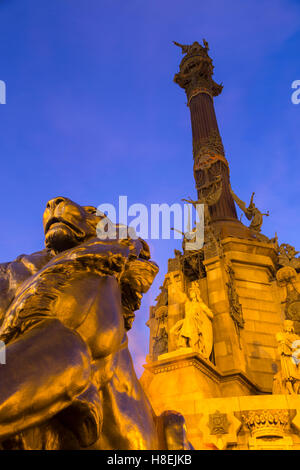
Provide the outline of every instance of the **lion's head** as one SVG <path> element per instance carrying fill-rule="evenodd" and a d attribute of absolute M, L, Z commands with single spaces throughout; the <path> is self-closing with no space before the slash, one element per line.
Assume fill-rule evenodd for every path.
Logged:
<path fill-rule="evenodd" d="M 57 197 L 48 201 L 43 217 L 43 222 L 45 237 L 45 243 L 47 248 L 57 253 L 73 247 L 87 240 L 96 236 L 96 227 L 98 223 L 104 215 L 99 215 L 95 207 L 89 206 L 81 206 L 65 197 Z"/>
<path fill-rule="evenodd" d="M 44 227 L 46 248 L 50 250 L 54 254 L 70 249 L 97 237 L 97 225 L 106 215 L 98 211 L 95 207 L 89 206 L 81 206 L 65 197 L 57 197 L 48 201 L 43 217 L 43 223 Z M 110 223 L 116 228 L 114 242 L 128 248 L 128 254 L 120 274 L 120 283 L 122 298 L 123 312 L 126 329 L 130 329 L 134 316 L 134 311 L 139 309 L 142 296 L 150 287 L 158 271 L 158 267 L 154 262 L 150 261 L 150 252 L 148 244 L 140 238 L 132 238 L 132 231 L 128 234 L 129 230 L 126 230 L 127 237 L 124 238 L 124 226 Z M 107 239 L 108 246 L 107 256 L 113 257 L 110 244 L 112 240 Z M 106 241 L 99 238 L 98 243 L 106 243 Z"/>

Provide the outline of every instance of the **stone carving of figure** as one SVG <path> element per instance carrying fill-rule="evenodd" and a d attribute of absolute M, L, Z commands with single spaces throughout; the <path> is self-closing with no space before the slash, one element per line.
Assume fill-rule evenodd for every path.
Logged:
<path fill-rule="evenodd" d="M 207 51 L 209 50 L 209 46 L 208 42 L 204 39 L 203 40 L 203 46 L 200 45 L 197 41 L 195 42 L 191 45 L 183 45 L 175 41 L 173 41 L 173 44 L 181 48 L 182 52 L 182 54 L 187 54 L 201 50 L 205 50 Z"/>
<path fill-rule="evenodd" d="M 157 360 L 158 356 L 162 355 L 168 351 L 168 335 L 166 330 L 164 326 L 159 330 L 159 335 L 156 337 L 154 339 L 153 354 L 154 360 Z"/>
<path fill-rule="evenodd" d="M 201 298 L 198 288 L 192 287 L 189 292 L 189 294 L 186 298 L 185 307 L 185 318 L 176 323 L 171 330 L 171 333 L 177 336 L 177 348 L 190 348 L 194 351 L 198 352 L 208 360 L 212 350 L 213 340 L 212 321 L 213 313 Z"/>
<path fill-rule="evenodd" d="M 248 207 L 246 207 L 246 204 L 241 200 L 238 197 L 233 191 L 230 187 L 230 191 L 233 197 L 233 198 L 239 207 L 244 213 L 249 221 L 251 221 L 249 228 L 256 232 L 260 232 L 263 221 L 263 216 L 269 216 L 269 211 L 266 212 L 268 213 L 262 213 L 255 205 L 253 201 L 255 192 L 254 194 L 254 191 L 251 196 L 250 203 Z"/>
<path fill-rule="evenodd" d="M 280 357 L 281 367 L 281 371 L 275 375 L 274 380 L 273 393 L 299 394 L 300 390 L 300 371 L 299 364 L 300 360 L 298 352 L 300 344 L 300 336 L 295 334 L 293 321 L 289 320 L 284 321 L 283 331 L 276 334 L 276 339 L 278 342 L 278 350 Z"/>
<path fill-rule="evenodd" d="M 300 271 L 300 257 L 296 257 L 299 253 L 294 247 L 288 244 L 281 244 L 278 250 L 278 257 L 279 265 L 282 266 L 291 266 L 297 270 L 295 271 Z"/>

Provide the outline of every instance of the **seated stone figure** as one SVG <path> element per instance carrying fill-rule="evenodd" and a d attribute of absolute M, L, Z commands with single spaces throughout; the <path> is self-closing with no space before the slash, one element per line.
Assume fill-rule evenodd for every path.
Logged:
<path fill-rule="evenodd" d="M 184 431 L 185 427 L 183 418 L 175 413 L 164 413 L 167 430 L 175 419 L 177 424 L 169 431 L 162 431 L 164 423 L 156 418 L 135 374 L 128 347 L 126 331 L 130 328 L 142 296 L 149 288 L 158 270 L 156 264 L 150 261 L 149 248 L 143 240 L 124 239 L 100 240 L 96 235 L 96 227 L 101 218 L 94 207 L 82 207 L 66 198 L 58 197 L 48 202 L 43 218 L 46 249 L 28 256 L 22 255 L 12 262 L 0 265 L 0 338 L 6 344 L 6 364 L 0 364 L 0 449 L 130 449 L 189 448 Z"/>

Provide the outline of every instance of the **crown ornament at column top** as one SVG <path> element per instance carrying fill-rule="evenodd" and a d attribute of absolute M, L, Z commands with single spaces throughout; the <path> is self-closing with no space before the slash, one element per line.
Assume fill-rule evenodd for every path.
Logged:
<path fill-rule="evenodd" d="M 222 84 L 217 84 L 212 78 L 214 66 L 213 67 L 212 60 L 208 54 L 209 47 L 207 41 L 203 40 L 203 47 L 197 42 L 195 42 L 191 45 L 183 45 L 173 41 L 174 44 L 182 49 L 182 53 L 185 54 L 179 66 L 180 70 L 174 77 L 174 82 L 178 84 L 181 88 L 185 89 L 188 100 L 188 107 L 192 98 L 200 93 L 205 93 L 212 97 L 217 96 L 221 93 L 223 86 Z"/>

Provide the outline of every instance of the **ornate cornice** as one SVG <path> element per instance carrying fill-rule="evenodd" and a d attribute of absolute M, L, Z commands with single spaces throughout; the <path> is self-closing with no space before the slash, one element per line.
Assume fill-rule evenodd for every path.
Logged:
<path fill-rule="evenodd" d="M 159 374 L 173 371 L 180 368 L 194 367 L 202 372 L 214 382 L 221 385 L 231 381 L 236 381 L 242 385 L 245 386 L 251 390 L 253 394 L 257 394 L 266 393 L 267 391 L 261 388 L 251 380 L 240 370 L 234 370 L 224 373 L 218 370 L 216 366 L 199 354 L 195 352 L 193 352 L 162 359 L 145 364 L 144 368 L 154 374 Z"/>

